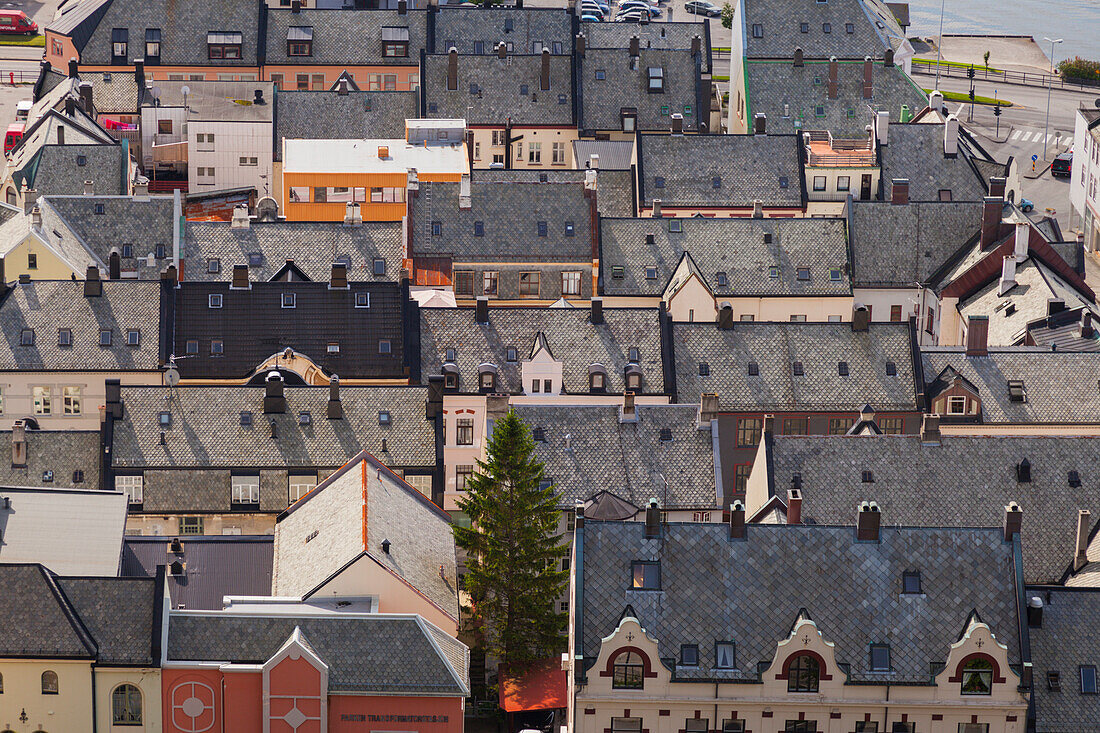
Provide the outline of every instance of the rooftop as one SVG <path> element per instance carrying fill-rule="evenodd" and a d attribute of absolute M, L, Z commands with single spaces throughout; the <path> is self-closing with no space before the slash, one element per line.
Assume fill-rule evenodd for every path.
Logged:
<path fill-rule="evenodd" d="M 702 72 L 710 73 L 710 43 L 709 22 L 692 20 L 643 24 L 630 23 L 580 22 L 580 31 L 586 38 L 586 54 L 589 49 L 628 49 L 631 37 L 638 36 L 640 48 L 691 50 L 694 36 L 699 36 L 702 42 L 703 53 Z"/>
<path fill-rule="evenodd" d="M 395 139 L 404 137 L 406 120 L 419 116 L 418 92 L 412 91 L 350 91 L 345 95 L 332 91 L 287 91 L 279 90 L 274 104 L 275 114 L 276 155 L 282 157 L 282 138 L 321 139 L 343 139 L 349 136 L 366 138 L 376 136 Z"/>
<path fill-rule="evenodd" d="M 283 138 L 284 173 L 395 173 L 406 174 L 408 168 L 415 168 L 422 173 L 457 174 L 468 172 L 467 154 L 463 142 L 429 146 L 410 145 L 405 139 L 344 139 L 304 140 Z M 378 156 L 384 148 L 385 157 Z"/>
<path fill-rule="evenodd" d="M 1029 633 L 1035 682 L 1033 688 L 1036 716 L 1036 730 L 1042 733 L 1077 733 L 1094 730 L 1100 714 L 1100 697 L 1083 693 L 1080 685 L 1079 670 L 1082 666 L 1096 666 L 1096 647 L 1093 641 L 1100 632 L 1097 626 L 1100 615 L 1100 588 L 1066 588 L 1046 586 L 1033 586 L 1026 589 L 1027 600 L 1037 599 L 1042 602 L 1042 626 L 1029 628 Z M 1057 688 L 1053 689 L 1049 675 L 1057 675 Z"/>
<path fill-rule="evenodd" d="M 556 55 L 571 54 L 573 50 L 572 14 L 566 8 L 523 8 L 512 6 L 493 6 L 484 5 L 474 8 L 441 6 L 435 18 L 435 52 L 446 53 L 454 46 L 460 54 L 486 53 L 491 55 L 497 43 L 506 42 L 518 53 L 540 54 L 544 46 Z"/>
<path fill-rule="evenodd" d="M 908 43 L 892 12 L 880 0 L 836 0 L 814 3 L 795 3 L 790 0 L 748 0 L 745 5 L 746 56 L 750 58 L 792 58 L 796 49 L 801 48 L 813 58 L 862 58 L 868 55 L 879 59 L 887 48 L 898 50 Z"/>
<path fill-rule="evenodd" d="M 914 202 L 939 201 L 958 201 L 981 202 L 988 193 L 988 175 L 1004 175 L 1003 171 L 987 173 L 985 168 L 977 164 L 978 155 L 970 149 L 969 143 L 961 132 L 957 156 L 953 158 L 946 157 L 944 147 L 945 125 L 936 123 L 891 124 L 888 135 L 888 144 L 880 148 L 882 190 L 889 194 L 890 182 L 895 179 L 909 179 L 909 201 Z"/>
<path fill-rule="evenodd" d="M 578 74 L 580 94 L 579 128 L 583 130 L 623 130 L 622 112 L 625 108 L 635 110 L 636 129 L 644 131 L 668 131 L 672 128 L 671 114 L 682 114 L 684 131 L 697 131 L 701 122 L 706 125 L 709 85 L 701 77 L 702 54 L 697 58 L 689 49 L 640 48 L 638 57 L 632 56 L 626 49 L 587 49 L 585 55 L 578 57 Z M 654 85 L 658 85 L 659 92 L 654 92 Z"/>
<path fill-rule="evenodd" d="M 361 66 L 378 65 L 415 66 L 421 50 L 427 45 L 427 11 L 411 9 L 403 15 L 396 10 L 373 9 L 348 12 L 342 9 L 303 8 L 298 13 L 285 9 L 272 9 L 267 13 L 266 52 L 265 62 L 270 65 L 304 66 L 309 65 Z M 311 42 L 308 55 L 289 55 L 289 38 L 303 38 L 302 30 Z M 406 54 L 385 53 L 385 41 L 392 39 L 407 41 Z"/>
<path fill-rule="evenodd" d="M 158 81 L 156 87 L 160 91 L 156 101 L 161 108 L 183 107 L 185 100 L 187 107 L 187 117 L 189 121 L 242 122 L 271 123 L 274 113 L 274 86 L 271 82 L 251 81 Z M 151 104 L 151 98 L 146 98 L 146 105 Z"/>

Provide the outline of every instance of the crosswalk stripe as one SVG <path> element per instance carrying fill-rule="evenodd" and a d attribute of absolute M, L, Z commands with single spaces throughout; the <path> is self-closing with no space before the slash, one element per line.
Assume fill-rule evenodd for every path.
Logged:
<path fill-rule="evenodd" d="M 1028 142 L 1033 134 L 1032 131 L 1026 131 L 1021 138 L 1021 142 Z"/>
<path fill-rule="evenodd" d="M 1021 135 L 1022 131 L 1020 130 L 1016 130 L 1010 139 L 1014 140 L 1018 139 Z"/>

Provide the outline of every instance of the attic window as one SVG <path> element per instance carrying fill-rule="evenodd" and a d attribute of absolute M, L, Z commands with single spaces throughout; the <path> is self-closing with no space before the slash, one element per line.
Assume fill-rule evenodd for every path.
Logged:
<path fill-rule="evenodd" d="M 650 280 L 657 280 L 657 268 L 652 266 L 645 268 L 645 279 Z"/>
<path fill-rule="evenodd" d="M 533 440 L 536 442 L 546 442 L 546 437 L 544 429 L 540 427 L 533 428 Z"/>
<path fill-rule="evenodd" d="M 207 260 L 207 267 L 206 272 L 212 274 L 219 273 L 221 270 L 220 263 L 220 259 L 215 258 L 211 258 Z M 96 213 L 102 213 L 101 211 Z"/>
<path fill-rule="evenodd" d="M 380 426 L 387 426 L 391 424 L 392 420 L 390 412 L 383 410 L 378 412 L 378 422 Z"/>
<path fill-rule="evenodd" d="M 241 411 L 239 417 L 240 426 L 244 427 L 248 427 L 252 426 L 253 422 L 253 416 L 251 411 Z"/>
<path fill-rule="evenodd" d="M 374 258 L 372 263 L 373 269 L 373 274 L 376 276 L 382 276 L 386 274 L 386 261 L 382 258 Z"/>
<path fill-rule="evenodd" d="M 782 189 L 787 189 L 789 186 L 789 178 L 786 176 L 779 176 L 779 187 Z"/>
<path fill-rule="evenodd" d="M 870 647 L 870 671 L 890 671 L 890 646 L 886 644 L 872 644 Z"/>
<path fill-rule="evenodd" d="M 340 347 L 339 342 L 328 342 L 327 345 L 326 350 L 328 354 L 340 354 Z"/>
<path fill-rule="evenodd" d="M 208 59 L 221 59 L 236 60 L 242 58 L 242 34 L 238 32 L 208 32 L 207 36 L 208 54 Z"/>
<path fill-rule="evenodd" d="M 861 474 L 861 483 L 874 483 L 873 472 L 869 470 L 864 470 Z"/>
<path fill-rule="evenodd" d="M 355 308 L 368 308 L 370 303 L 368 292 L 357 292 L 355 295 Z"/>
<path fill-rule="evenodd" d="M 753 38 L 763 38 L 763 28 L 762 24 L 752 24 L 752 34 Z"/>
<path fill-rule="evenodd" d="M 716 282 L 719 287 L 726 287 L 728 284 L 728 277 L 726 272 L 717 272 L 716 275 Z"/>
<path fill-rule="evenodd" d="M 1057 671 L 1050 671 L 1047 675 L 1047 679 L 1048 689 L 1052 691 L 1060 691 L 1061 687 L 1060 682 L 1060 673 Z"/>
<path fill-rule="evenodd" d="M 444 361 L 449 362 L 454 362 L 456 354 L 455 349 L 449 348 L 445 350 Z"/>
<path fill-rule="evenodd" d="M 1009 393 L 1010 401 L 1015 402 L 1025 402 L 1024 382 L 1021 380 L 1009 380 L 1007 383 Z"/>
<path fill-rule="evenodd" d="M 838 364 L 838 376 L 849 376 L 849 367 L 847 361 L 839 361 Z"/>
<path fill-rule="evenodd" d="M 312 55 L 313 27 L 300 27 L 292 26 L 288 28 L 287 37 L 287 56 L 307 57 Z"/>
<path fill-rule="evenodd" d="M 663 69 L 660 67 L 649 67 L 647 71 L 648 73 L 648 89 L 649 93 L 663 93 L 664 89 L 664 80 Z"/>
<path fill-rule="evenodd" d="M 669 232 L 676 233 L 682 232 L 682 222 L 678 219 L 672 218 L 669 222 Z"/>
<path fill-rule="evenodd" d="M 802 361 L 795 361 L 792 365 L 793 376 L 804 376 L 804 369 Z"/>
<path fill-rule="evenodd" d="M 710 373 L 709 364 L 708 362 L 700 362 L 698 369 L 700 376 L 709 376 Z"/>
<path fill-rule="evenodd" d="M 757 362 L 753 361 L 748 363 L 747 368 L 749 376 L 759 376 L 759 366 Z"/>
<path fill-rule="evenodd" d="M 101 215 L 105 214 L 105 208 L 104 204 L 98 203 L 94 205 L 94 213 L 97 215 Z"/>
<path fill-rule="evenodd" d="M 67 347 L 72 345 L 72 333 L 71 329 L 63 328 L 65 329 L 59 329 L 58 334 L 58 346 Z"/>
<path fill-rule="evenodd" d="M 903 594 L 922 594 L 921 579 L 921 575 L 919 571 L 904 571 L 902 581 L 902 590 Z"/>
<path fill-rule="evenodd" d="M 596 80 L 606 80 L 606 74 L 605 70 L 597 69 L 594 74 Z"/>
<path fill-rule="evenodd" d="M 809 34 L 809 22 L 801 22 L 800 25 L 800 32 L 804 34 Z"/>
<path fill-rule="evenodd" d="M 823 33 L 827 34 L 831 34 L 831 23 L 823 23 L 822 28 Z"/>
<path fill-rule="evenodd" d="M 1070 487 L 1077 488 L 1081 486 L 1081 482 L 1079 472 L 1075 470 L 1068 471 L 1068 483 Z"/>
<path fill-rule="evenodd" d="M 168 411 L 160 411 L 158 415 L 158 422 L 161 427 L 170 427 L 172 422 L 171 413 Z"/>
<path fill-rule="evenodd" d="M 1017 483 L 1031 483 L 1031 466 L 1030 462 L 1027 458 L 1023 458 L 1016 466 Z"/>
<path fill-rule="evenodd" d="M 670 428 L 660 428 L 659 438 L 660 442 L 665 443 L 670 443 L 673 439 L 672 432 Z"/>
<path fill-rule="evenodd" d="M 886 376 L 896 376 L 897 370 L 895 362 L 891 361 L 886 361 Z"/>
<path fill-rule="evenodd" d="M 769 266 L 768 272 L 769 278 L 773 279 L 777 279 L 779 276 L 779 266 Z"/>
<path fill-rule="evenodd" d="M 281 298 L 281 307 L 285 309 L 296 308 L 296 293 L 282 293 Z"/>
<path fill-rule="evenodd" d="M 538 221 L 537 224 L 537 228 L 538 236 L 542 237 L 546 237 L 548 234 L 548 223 L 545 221 Z"/>
<path fill-rule="evenodd" d="M 565 236 L 570 237 L 574 236 L 575 229 L 574 222 L 570 221 L 566 221 L 564 227 L 565 225 Z"/>
<path fill-rule="evenodd" d="M 841 280 L 841 268 L 831 268 L 829 271 L 829 277 L 830 281 L 837 282 Z"/>
<path fill-rule="evenodd" d="M 510 18 L 506 18 L 504 24 L 504 32 L 510 32 L 514 30 L 514 19 Z"/>
<path fill-rule="evenodd" d="M 35 342 L 35 333 L 33 329 L 21 329 L 20 344 L 24 346 L 32 346 Z"/>
<path fill-rule="evenodd" d="M 721 177 L 712 177 L 712 188 L 717 189 L 721 189 Z"/>
<path fill-rule="evenodd" d="M 107 347 L 112 345 L 112 331 L 109 329 L 101 329 L 99 333 L 99 345 L 102 346 Z"/>
<path fill-rule="evenodd" d="M 381 37 L 383 49 L 383 56 L 391 58 L 407 58 L 409 54 L 409 48 L 410 42 L 409 29 L 406 27 L 383 27 L 381 30 Z"/>
<path fill-rule="evenodd" d="M 86 156 L 82 155 L 77 155 L 76 158 L 76 165 L 79 167 L 84 167 L 87 162 Z"/>
<path fill-rule="evenodd" d="M 854 34 L 855 28 L 854 24 L 852 23 L 846 23 L 845 26 L 846 33 L 850 34 Z"/>
<path fill-rule="evenodd" d="M 639 349 L 636 347 L 630 347 L 628 350 L 628 361 L 635 364 L 639 362 Z"/>
<path fill-rule="evenodd" d="M 480 237 L 484 236 L 484 221 L 475 221 L 473 230 L 476 237 Z"/>
<path fill-rule="evenodd" d="M 133 258 L 133 244 L 123 244 L 121 248 L 121 258 Z"/>
<path fill-rule="evenodd" d="M 656 188 L 663 189 L 665 185 L 665 181 L 664 177 L 657 176 L 659 177 L 655 177 L 654 183 Z"/>
<path fill-rule="evenodd" d="M 311 414 L 309 411 L 300 411 L 298 417 L 298 424 L 302 426 L 306 426 L 311 425 L 312 421 Z"/>
<path fill-rule="evenodd" d="M 439 221 L 431 221 L 431 236 L 441 236 L 442 228 L 442 223 Z"/>
<path fill-rule="evenodd" d="M 625 271 L 623 266 L 612 266 L 612 279 L 620 280 L 624 279 Z M 1098 386 L 1100 386 L 1100 381 L 1098 381 Z"/>

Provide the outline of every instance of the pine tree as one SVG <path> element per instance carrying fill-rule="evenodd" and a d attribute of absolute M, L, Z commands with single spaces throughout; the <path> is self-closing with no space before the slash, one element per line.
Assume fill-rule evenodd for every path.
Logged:
<path fill-rule="evenodd" d="M 535 445 L 525 424 L 511 411 L 498 423 L 488 442 L 485 461 L 478 461 L 478 469 L 466 482 L 466 495 L 457 505 L 472 520 L 469 528 L 454 526 L 456 545 L 467 553 L 465 587 L 472 600 L 471 615 L 484 636 L 487 651 L 506 665 L 521 665 L 558 654 L 564 647 L 565 615 L 556 610 L 557 601 L 568 581 L 568 571 L 561 571 L 561 559 L 569 554 L 557 531 L 559 515 L 554 487 L 541 487 L 544 466 L 534 458 Z"/>

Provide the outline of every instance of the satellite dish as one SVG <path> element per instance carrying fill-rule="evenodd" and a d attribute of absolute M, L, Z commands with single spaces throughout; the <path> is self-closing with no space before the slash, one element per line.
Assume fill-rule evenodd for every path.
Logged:
<path fill-rule="evenodd" d="M 1100 108 L 1100 98 L 1098 98 L 1094 100 L 1094 105 L 1098 108 Z"/>
<path fill-rule="evenodd" d="M 159 99 L 161 95 L 161 90 L 159 86 L 154 85 L 151 89 L 151 92 L 154 99 Z"/>
<path fill-rule="evenodd" d="M 178 385 L 180 381 L 180 374 L 178 370 L 175 366 L 170 366 L 165 370 L 164 377 L 165 383 L 170 387 L 174 387 Z"/>

